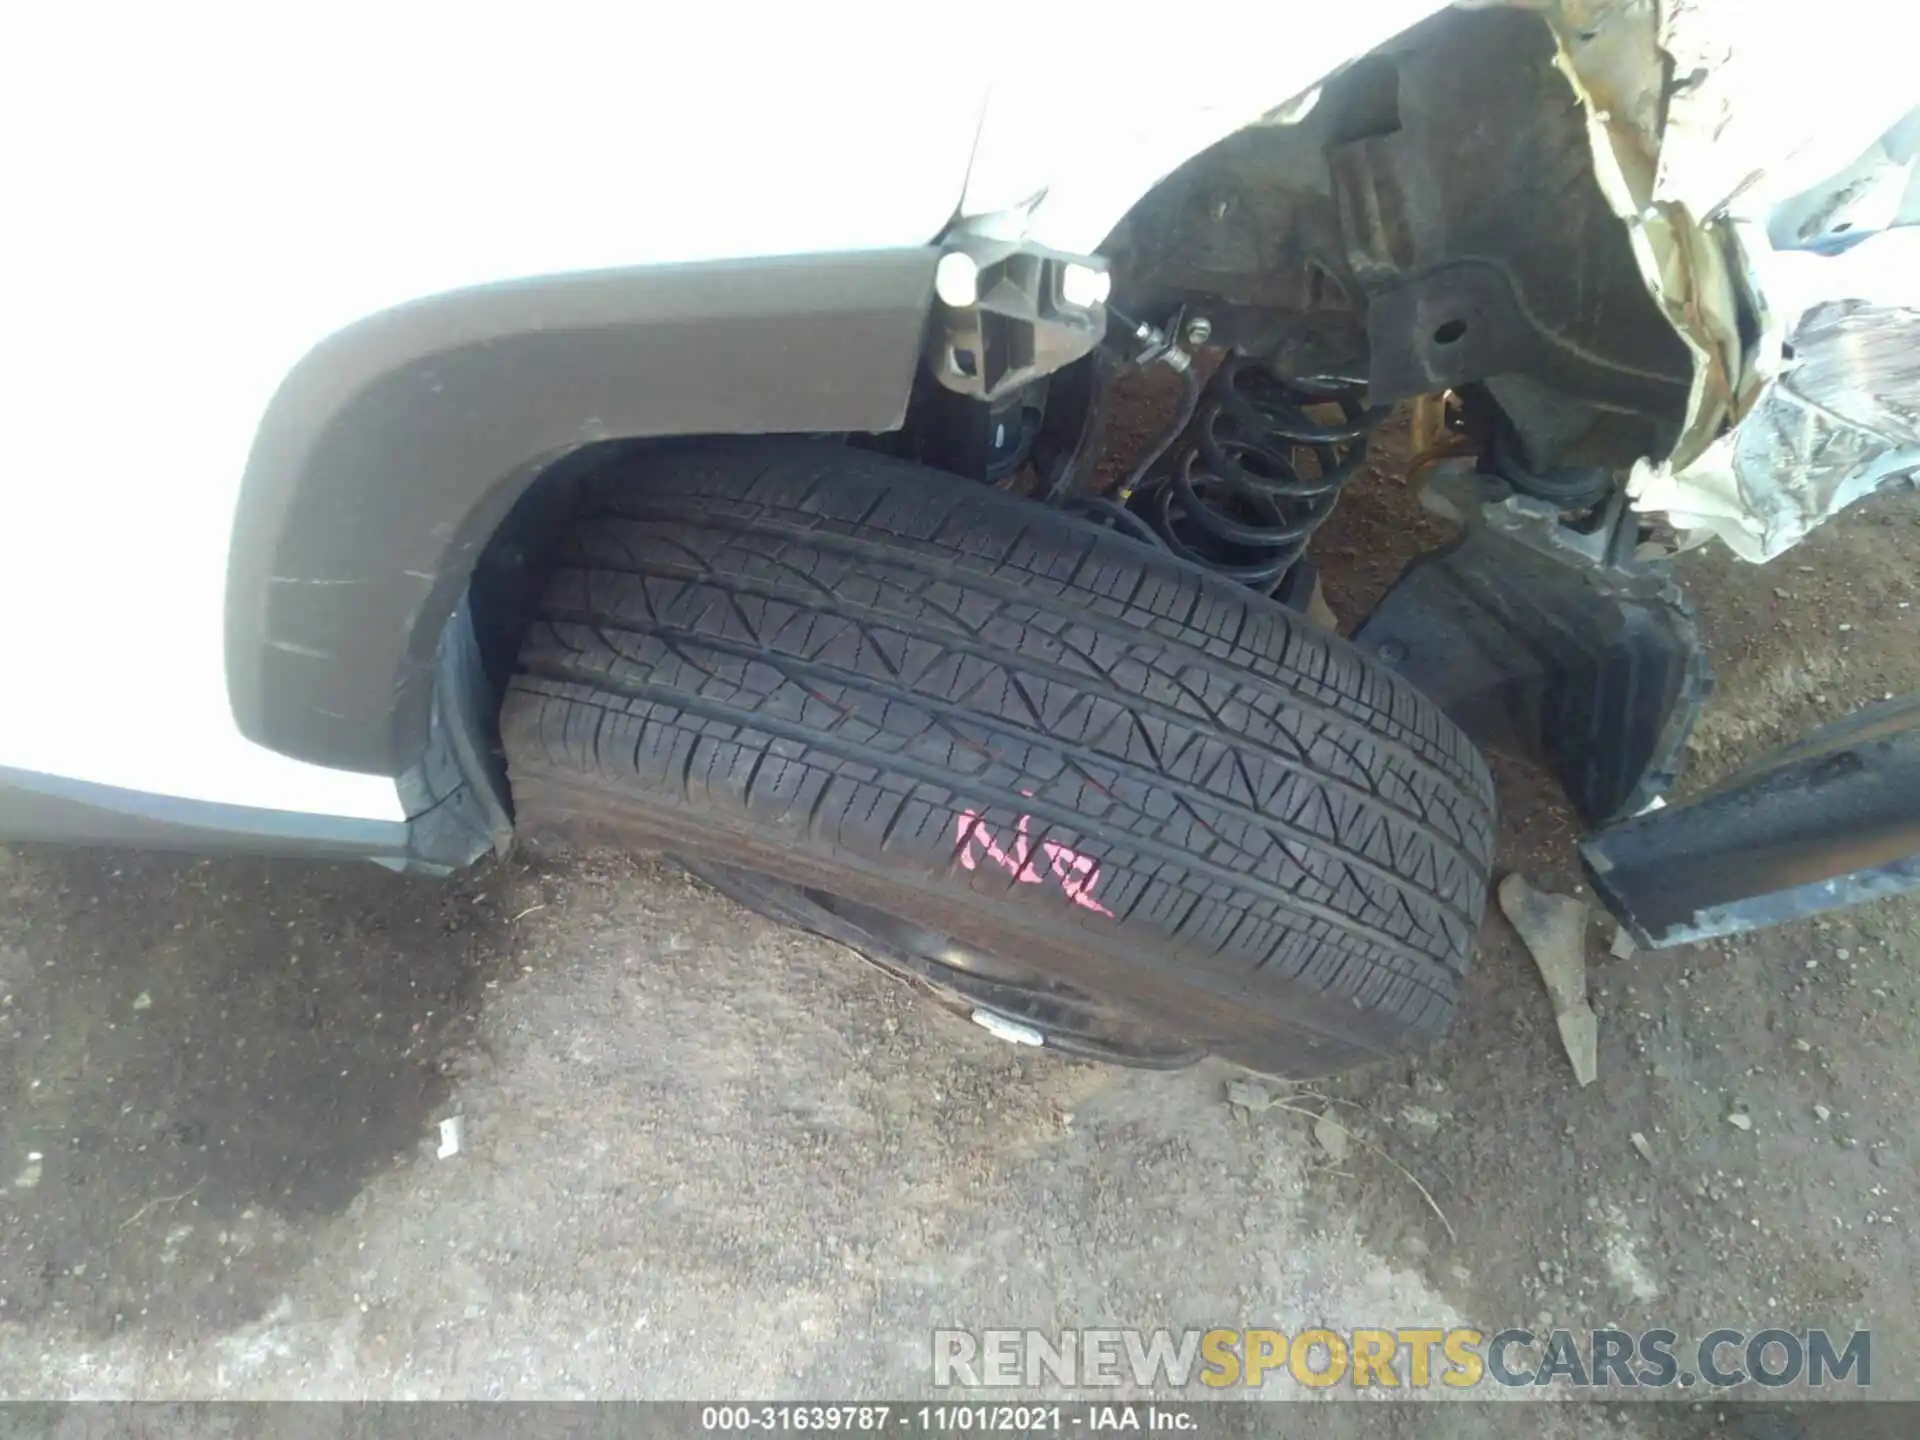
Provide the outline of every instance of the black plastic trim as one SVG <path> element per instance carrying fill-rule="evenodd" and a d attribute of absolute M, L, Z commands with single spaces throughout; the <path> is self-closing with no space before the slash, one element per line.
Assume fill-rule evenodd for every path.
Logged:
<path fill-rule="evenodd" d="M 1689 801 L 1635 817 L 1593 835 L 1579 846 L 1584 867 L 1601 900 L 1642 946 L 1661 947 L 1724 936 L 1920 888 L 1920 694 L 1870 706 L 1770 755 Z"/>
<path fill-rule="evenodd" d="M 341 818 L 230 805 L 136 791 L 0 766 L 0 841 L 43 841 L 80 844 L 110 844 L 207 852 L 233 851 L 292 856 L 374 859 L 402 865 L 409 859 L 409 824 Z"/>
<path fill-rule="evenodd" d="M 323 342 L 294 368 L 269 405 L 249 459 L 236 514 L 227 592 L 227 668 L 235 721 L 250 739 L 296 758 L 343 769 L 398 776 L 419 759 L 428 741 L 436 649 L 484 542 L 522 490 L 554 459 L 583 445 L 621 437 L 888 430 L 901 424 L 920 351 L 938 250 L 921 248 L 656 267 L 517 282 L 434 297 L 374 316 Z"/>
<path fill-rule="evenodd" d="M 418 760 L 396 778 L 400 801 L 408 816 L 410 869 L 448 871 L 468 865 L 490 850 L 503 856 L 511 846 L 513 831 L 508 783 L 498 746 L 496 718 L 498 696 L 486 677 L 470 612 L 463 603 L 443 630 L 437 654 L 427 742 Z"/>

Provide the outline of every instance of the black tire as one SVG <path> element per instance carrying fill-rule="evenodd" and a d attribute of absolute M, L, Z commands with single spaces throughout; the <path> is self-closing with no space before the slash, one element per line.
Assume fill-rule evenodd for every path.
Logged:
<path fill-rule="evenodd" d="M 656 450 L 586 481 L 505 703 L 501 724 L 520 832 L 583 847 L 658 848 L 824 890 L 1021 962 L 1192 1045 L 1274 1074 L 1317 1074 L 1424 1045 L 1447 1026 L 1484 907 L 1493 842 L 1494 797 L 1486 765 L 1466 736 L 1402 679 L 1273 602 L 1140 543 L 936 471 L 820 441 L 741 441 Z"/>

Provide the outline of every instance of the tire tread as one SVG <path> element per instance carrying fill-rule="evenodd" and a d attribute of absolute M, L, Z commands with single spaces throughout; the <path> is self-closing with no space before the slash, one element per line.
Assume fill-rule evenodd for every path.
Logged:
<path fill-rule="evenodd" d="M 1232 998 L 1253 1038 L 1209 1035 L 1216 1048 L 1276 1070 L 1300 1053 L 1361 1059 L 1429 1039 L 1449 1019 L 1483 909 L 1494 841 L 1491 778 L 1468 738 L 1399 677 L 1268 600 L 1132 541 L 934 471 L 819 441 L 755 441 L 666 448 L 588 480 L 502 709 L 502 734 L 523 829 L 565 835 L 582 795 L 600 795 L 641 835 L 729 834 L 744 844 L 791 847 L 795 865 L 847 865 L 941 906 L 959 902 L 1020 919 L 1038 946 L 1096 966 L 1122 935 L 1128 966 Z M 954 818 L 966 809 L 1009 826 L 1018 815 L 1100 864 L 1106 919 L 988 866 L 960 869 Z"/>

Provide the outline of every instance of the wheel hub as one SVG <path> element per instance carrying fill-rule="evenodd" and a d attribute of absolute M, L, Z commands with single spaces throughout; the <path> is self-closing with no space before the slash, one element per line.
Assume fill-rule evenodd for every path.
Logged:
<path fill-rule="evenodd" d="M 1003 1041 L 1085 1059 L 1140 1068 L 1173 1069 L 1196 1062 L 1205 1052 L 1184 1042 L 1166 1038 L 1072 987 L 943 934 L 825 890 L 797 885 L 735 867 L 674 857 L 690 873 L 759 914 L 837 942 Z"/>

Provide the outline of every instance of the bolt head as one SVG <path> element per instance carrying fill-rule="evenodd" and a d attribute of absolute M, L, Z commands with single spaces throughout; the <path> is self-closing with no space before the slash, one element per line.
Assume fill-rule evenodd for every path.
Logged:
<path fill-rule="evenodd" d="M 1186 331 L 1186 339 L 1190 344 L 1199 345 L 1205 344 L 1212 336 L 1212 326 L 1210 320 L 1205 317 L 1196 317 L 1187 324 Z"/>

